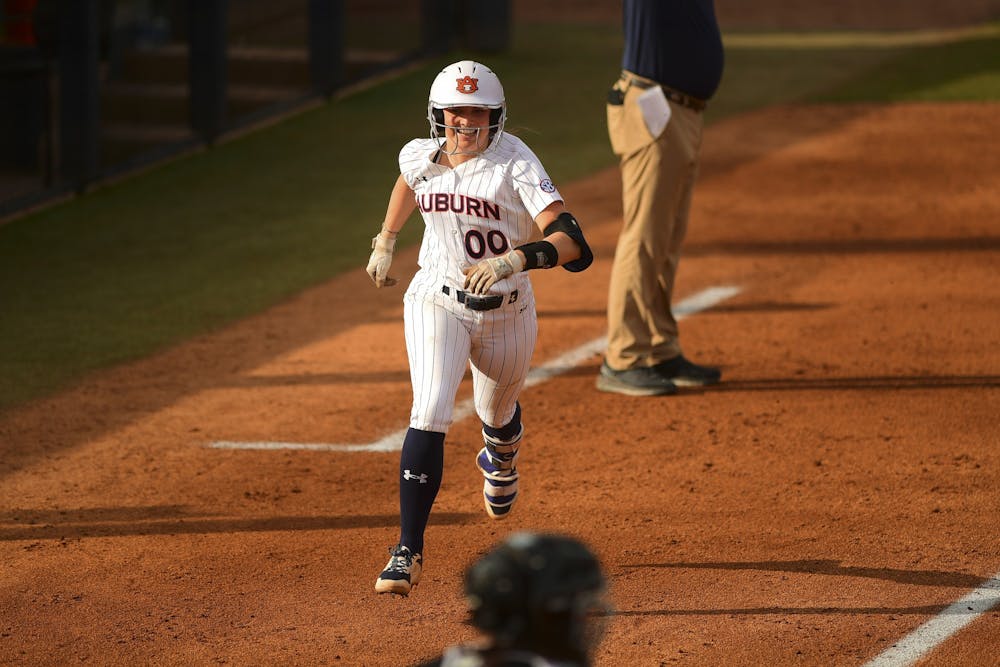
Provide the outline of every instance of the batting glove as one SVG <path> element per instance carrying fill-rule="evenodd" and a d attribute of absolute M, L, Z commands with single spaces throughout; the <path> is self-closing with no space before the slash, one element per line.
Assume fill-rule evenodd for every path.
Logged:
<path fill-rule="evenodd" d="M 525 263 L 522 255 L 516 251 L 511 251 L 505 255 L 485 260 L 466 270 L 466 277 L 464 285 L 466 291 L 475 294 L 486 294 L 495 283 L 523 270 Z"/>
<path fill-rule="evenodd" d="M 372 252 L 366 270 L 378 288 L 395 285 L 397 280 L 387 276 L 392 261 L 392 257 L 396 240 L 396 234 L 383 230 L 372 240 Z"/>

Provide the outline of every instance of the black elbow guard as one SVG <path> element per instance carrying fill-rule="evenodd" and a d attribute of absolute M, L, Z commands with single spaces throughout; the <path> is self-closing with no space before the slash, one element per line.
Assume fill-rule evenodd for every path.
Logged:
<path fill-rule="evenodd" d="M 580 249 L 580 257 L 563 265 L 566 270 L 572 272 L 580 272 L 589 267 L 593 261 L 593 254 L 576 219 L 569 212 L 563 212 L 543 230 L 545 236 L 561 231 L 565 233 L 575 241 Z"/>

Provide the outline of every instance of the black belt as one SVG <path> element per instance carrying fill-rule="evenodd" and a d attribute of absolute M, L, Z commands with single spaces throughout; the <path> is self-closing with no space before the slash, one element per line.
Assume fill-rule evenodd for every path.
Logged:
<path fill-rule="evenodd" d="M 455 297 L 458 302 L 464 304 L 468 309 L 479 311 L 486 311 L 495 309 L 500 307 L 506 303 L 512 303 L 516 302 L 519 296 L 518 290 L 514 290 L 508 295 L 476 295 L 460 290 L 454 290 L 445 284 L 441 291 L 446 295 L 452 296 L 453 291 Z"/>
<path fill-rule="evenodd" d="M 649 89 L 657 86 L 661 88 L 666 98 L 680 105 L 696 111 L 702 111 L 706 108 L 707 102 L 700 99 L 689 95 L 652 80 L 640 77 L 627 72 L 623 72 L 620 79 L 624 81 L 629 85 L 641 89 Z"/>

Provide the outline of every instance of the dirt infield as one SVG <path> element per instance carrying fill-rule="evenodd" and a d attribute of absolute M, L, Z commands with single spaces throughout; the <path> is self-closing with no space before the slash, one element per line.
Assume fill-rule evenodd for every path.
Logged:
<path fill-rule="evenodd" d="M 507 523 L 490 522 L 481 508 L 474 456 L 481 445 L 474 419 L 458 421 L 448 437 L 444 483 L 428 530 L 425 578 L 408 599 L 376 596 L 371 586 L 397 533 L 397 452 L 212 450 L 215 441 L 366 444 L 405 427 L 410 400 L 399 290 L 374 290 L 360 268 L 250 320 L 138 363 L 100 374 L 62 394 L 0 415 L 0 663 L 22 665 L 93 664 L 197 664 L 408 665 L 474 633 L 464 622 L 460 575 L 467 564 L 511 530 L 566 530 L 593 545 L 607 567 L 615 609 L 597 659 L 599 665 L 859 665 L 1000 571 L 1000 464 L 996 418 L 1000 411 L 1000 290 L 1000 154 L 982 148 L 998 132 L 996 104 L 915 105 L 888 107 L 786 107 L 747 115 L 711 128 L 677 297 L 725 284 L 741 288 L 739 295 L 681 323 L 687 355 L 724 366 L 724 384 L 661 399 L 630 399 L 594 390 L 597 355 L 524 393 L 523 498 Z M 619 219 L 617 171 L 612 170 L 561 188 L 593 241 L 597 260 L 584 275 L 551 270 L 534 277 L 541 316 L 536 366 L 603 336 L 606 285 Z M 1000 635 L 1000 613 L 995 608 L 933 652 L 928 664 L 979 664 Z M 414 270 L 415 250 L 396 260 L 401 273 Z"/>

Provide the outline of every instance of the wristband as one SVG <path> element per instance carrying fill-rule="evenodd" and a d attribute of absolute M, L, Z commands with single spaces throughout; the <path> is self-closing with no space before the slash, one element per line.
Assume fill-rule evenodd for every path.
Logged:
<path fill-rule="evenodd" d="M 396 234 L 383 230 L 372 239 L 372 249 L 384 252 L 393 253 L 396 240 Z"/>
<path fill-rule="evenodd" d="M 525 262 L 524 269 L 529 270 L 539 268 L 547 269 L 558 265 L 558 252 L 554 245 L 550 242 L 543 240 L 522 245 L 515 248 L 515 250 L 519 250 L 525 255 Z"/>

